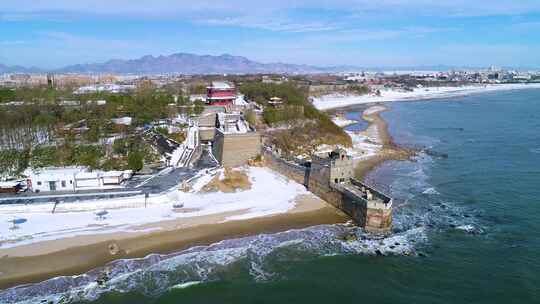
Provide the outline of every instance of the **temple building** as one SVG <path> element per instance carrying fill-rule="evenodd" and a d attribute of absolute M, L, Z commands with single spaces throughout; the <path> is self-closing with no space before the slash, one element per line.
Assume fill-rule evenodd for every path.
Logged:
<path fill-rule="evenodd" d="M 209 105 L 219 105 L 224 106 L 233 105 L 237 97 L 236 90 L 234 86 L 229 83 L 225 82 L 212 82 L 211 86 L 207 87 L 207 96 L 206 103 Z"/>

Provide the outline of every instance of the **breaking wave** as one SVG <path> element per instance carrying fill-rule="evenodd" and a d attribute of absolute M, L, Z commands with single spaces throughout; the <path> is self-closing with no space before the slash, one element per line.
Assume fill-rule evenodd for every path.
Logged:
<path fill-rule="evenodd" d="M 272 234 L 266 234 L 222 241 L 208 246 L 199 246 L 168 255 L 153 254 L 141 259 L 127 259 L 114 261 L 104 267 L 98 268 L 81 275 L 58 277 L 40 283 L 16 287 L 0 292 L 0 303 L 74 303 L 97 300 L 103 295 L 111 292 L 120 293 L 137 292 L 149 297 L 156 297 L 172 289 L 189 287 L 194 284 L 221 280 L 225 274 L 236 269 L 245 269 L 255 281 L 267 281 L 281 278 L 277 264 L 303 259 L 332 255 L 364 254 L 369 255 L 418 255 L 415 245 L 425 242 L 427 238 L 423 227 L 417 227 L 385 237 L 378 237 L 366 234 L 362 229 L 344 224 L 342 225 L 324 225 Z"/>
<path fill-rule="evenodd" d="M 429 155 L 423 154 L 412 162 L 389 162 L 370 174 L 368 178 L 388 184 L 390 193 L 394 198 L 393 234 L 386 237 L 369 235 L 359 228 L 348 225 L 323 225 L 271 234 L 264 234 L 227 240 L 206 246 L 200 246 L 166 255 L 153 254 L 141 259 L 127 259 L 115 261 L 81 275 L 58 277 L 40 283 L 22 286 L 0 291 L 0 303 L 73 303 L 94 301 L 109 293 L 127 293 L 136 292 L 148 297 L 158 297 L 171 289 L 188 288 L 193 285 L 225 280 L 228 274 L 237 271 L 248 274 L 252 279 L 259 282 L 286 279 L 280 264 L 334 255 L 386 255 L 425 256 L 424 250 L 429 247 L 430 234 L 442 231 L 454 231 L 473 235 L 485 233 L 481 211 L 462 206 L 459 202 L 451 202 L 447 196 L 438 193 L 430 182 L 430 168 L 433 160 Z M 383 180 L 389 176 L 393 176 L 391 180 Z"/>
<path fill-rule="evenodd" d="M 436 195 L 441 194 L 434 188 L 436 187 L 431 187 L 429 188 L 428 188 L 421 193 L 431 195 Z"/>
<path fill-rule="evenodd" d="M 58 277 L 40 283 L 16 287 L 0 292 L 0 303 L 45 303 L 50 304 L 87 302 L 97 300 L 102 296 L 109 293 L 127 293 L 136 292 L 148 297 L 158 297 L 172 289 L 186 288 L 207 282 L 226 280 L 228 274 L 240 270 L 249 275 L 254 281 L 261 282 L 286 279 L 280 267 L 283 263 L 293 263 L 299 260 L 314 259 L 325 256 L 346 255 L 382 255 L 425 256 L 424 250 L 429 244 L 429 233 L 446 230 L 454 230 L 469 234 L 479 234 L 483 231 L 474 212 L 451 203 L 429 200 L 422 201 L 415 198 L 414 202 L 407 199 L 396 203 L 393 234 L 385 237 L 368 234 L 361 229 L 348 224 L 330 225 L 323 225 L 271 234 L 265 234 L 221 241 L 207 246 L 199 246 L 167 255 L 153 254 L 141 259 L 125 259 L 115 261 L 81 275 Z"/>

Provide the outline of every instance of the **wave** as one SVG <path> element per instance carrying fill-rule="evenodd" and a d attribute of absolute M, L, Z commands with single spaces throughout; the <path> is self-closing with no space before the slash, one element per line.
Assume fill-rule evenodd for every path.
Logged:
<path fill-rule="evenodd" d="M 389 193 L 394 199 L 394 207 L 393 224 L 395 233 L 421 227 L 430 232 L 452 231 L 457 230 L 473 234 L 483 233 L 486 225 L 480 220 L 482 211 L 473 209 L 463 205 L 463 202 L 454 202 L 447 195 L 443 195 L 430 183 L 432 167 L 435 159 L 422 153 L 414 161 L 385 163 L 367 177 L 377 180 L 384 177 L 389 185 Z M 468 227 L 468 229 L 458 229 L 458 227 Z"/>
<path fill-rule="evenodd" d="M 530 151 L 531 153 L 540 154 L 540 148 L 532 148 L 534 149 L 530 149 Z"/>
<path fill-rule="evenodd" d="M 441 194 L 433 187 L 429 187 L 431 188 L 428 188 L 422 192 L 424 194 L 433 195 L 437 195 Z"/>
<path fill-rule="evenodd" d="M 16 287 L 0 292 L 0 303 L 66 303 L 92 302 L 109 293 L 127 293 L 136 292 L 148 297 L 158 297 L 172 289 L 187 288 L 197 284 L 225 280 L 228 274 L 238 271 L 243 271 L 256 281 L 267 281 L 285 279 L 281 265 L 301 260 L 314 259 L 325 256 L 348 255 L 379 255 L 424 256 L 423 249 L 429 245 L 429 234 L 443 231 L 461 231 L 468 234 L 479 234 L 484 232 L 474 211 L 443 200 L 442 195 L 436 198 L 419 194 L 394 205 L 394 226 L 392 235 L 384 237 L 367 234 L 361 229 L 347 225 L 323 225 L 271 234 L 264 234 L 227 240 L 206 246 L 199 246 L 167 255 L 153 254 L 141 259 L 125 259 L 115 261 L 81 275 L 58 277 L 39 283 Z"/>
<path fill-rule="evenodd" d="M 105 294 L 113 292 L 126 293 L 135 291 L 149 297 L 156 297 L 174 288 L 185 288 L 195 284 L 220 280 L 225 273 L 239 269 L 246 269 L 255 281 L 266 281 L 280 278 L 279 264 L 287 262 L 324 256 L 357 254 L 374 255 L 417 255 L 415 246 L 427 240 L 424 228 L 418 227 L 386 237 L 377 237 L 364 233 L 362 229 L 345 225 L 322 225 L 313 227 L 272 234 L 266 234 L 222 241 L 208 246 L 199 246 L 168 255 L 153 254 L 141 259 L 127 259 L 115 261 L 81 275 L 58 277 L 40 283 L 16 287 L 0 292 L 0 303 L 76 303 L 84 301 L 95 301 Z"/>

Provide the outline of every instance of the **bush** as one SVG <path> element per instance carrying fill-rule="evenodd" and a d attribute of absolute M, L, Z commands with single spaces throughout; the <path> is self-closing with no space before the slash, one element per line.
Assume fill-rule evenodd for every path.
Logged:
<path fill-rule="evenodd" d="M 128 167 L 129 169 L 134 171 L 135 172 L 140 171 L 143 167 L 144 163 L 143 161 L 144 157 L 142 153 L 138 151 L 133 151 L 128 154 Z"/>
<path fill-rule="evenodd" d="M 17 176 L 25 170 L 28 165 L 29 159 L 29 150 L 22 151 L 12 150 L 4 150 L 0 152 L 0 177 L 8 177 Z"/>
<path fill-rule="evenodd" d="M 370 91 L 369 87 L 368 87 L 364 85 L 351 85 L 348 90 L 359 95 L 365 95 L 369 93 Z"/>
<path fill-rule="evenodd" d="M 194 110 L 193 108 L 194 114 L 199 115 L 204 111 L 204 103 L 201 101 L 195 101 L 194 106 Z"/>
<path fill-rule="evenodd" d="M 167 136 L 169 133 L 167 128 L 165 127 L 159 127 L 155 128 L 155 131 L 163 135 Z"/>
<path fill-rule="evenodd" d="M 265 106 L 263 114 L 264 121 L 269 125 L 286 122 L 291 123 L 291 127 L 287 130 L 277 132 L 272 135 L 272 142 L 286 152 L 290 152 L 293 154 L 312 153 L 320 144 L 351 146 L 353 141 L 343 129 L 333 123 L 330 117 L 325 113 L 318 110 L 309 102 L 307 92 L 304 87 L 297 87 L 290 83 L 284 84 L 267 84 L 252 82 L 243 84 L 240 89 L 249 99 Z M 268 105 L 267 101 L 274 96 L 281 98 L 284 103 L 281 107 L 273 107 Z M 354 89 L 362 93 L 365 89 L 362 87 Z"/>
<path fill-rule="evenodd" d="M 252 110 L 247 110 L 244 114 L 244 116 L 246 120 L 251 126 L 255 126 L 257 122 L 257 118 L 255 112 Z"/>

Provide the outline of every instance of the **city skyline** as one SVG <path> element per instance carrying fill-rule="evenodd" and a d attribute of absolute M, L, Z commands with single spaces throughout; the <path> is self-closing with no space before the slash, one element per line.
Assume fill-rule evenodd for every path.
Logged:
<path fill-rule="evenodd" d="M 226 53 L 245 57 L 258 62 L 281 62 L 322 66 L 349 65 L 364 67 L 432 66 L 437 65 L 460 66 L 497 66 L 521 68 L 539 68 L 540 39 L 540 3 L 536 1 L 477 1 L 473 4 L 462 1 L 381 1 L 374 3 L 367 1 L 274 1 L 270 3 L 258 3 L 247 1 L 199 1 L 195 3 L 184 1 L 141 1 L 134 3 L 127 1 L 49 1 L 45 3 L 23 1 L 0 3 L 0 64 L 31 66 L 47 69 L 53 69 L 73 64 L 102 62 L 112 59 L 131 59 L 149 55 L 159 56 L 182 52 L 200 54 L 220 55 Z"/>

